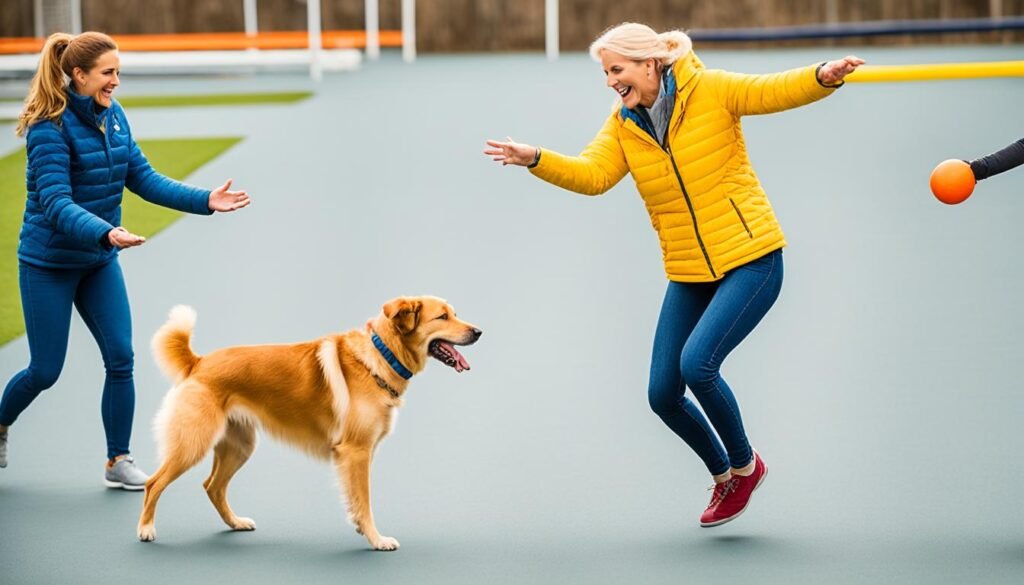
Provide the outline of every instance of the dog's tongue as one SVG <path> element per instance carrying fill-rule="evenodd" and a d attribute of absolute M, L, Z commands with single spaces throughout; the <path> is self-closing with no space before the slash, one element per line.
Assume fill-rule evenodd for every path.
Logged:
<path fill-rule="evenodd" d="M 458 373 L 460 373 L 465 370 L 471 370 L 470 365 L 463 355 L 457 350 L 453 344 L 441 340 L 438 344 L 451 354 L 455 360 L 455 364 L 451 366 L 454 367 Z"/>

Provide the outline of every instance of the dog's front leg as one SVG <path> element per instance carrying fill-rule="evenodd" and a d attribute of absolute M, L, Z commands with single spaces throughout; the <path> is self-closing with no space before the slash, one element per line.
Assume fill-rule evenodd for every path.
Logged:
<path fill-rule="evenodd" d="M 399 549 L 399 542 L 394 538 L 383 536 L 378 532 L 373 519 L 370 496 L 370 467 L 373 449 L 371 445 L 344 442 L 334 447 L 334 460 L 339 477 L 347 493 L 349 517 L 359 533 L 364 535 L 375 550 L 391 551 Z"/>

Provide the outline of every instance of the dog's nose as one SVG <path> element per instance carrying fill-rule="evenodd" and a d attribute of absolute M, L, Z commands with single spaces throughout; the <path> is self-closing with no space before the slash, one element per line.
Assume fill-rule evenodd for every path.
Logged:
<path fill-rule="evenodd" d="M 479 339 L 482 335 L 482 331 L 478 329 L 474 328 L 473 327 L 472 332 L 474 342 Z"/>

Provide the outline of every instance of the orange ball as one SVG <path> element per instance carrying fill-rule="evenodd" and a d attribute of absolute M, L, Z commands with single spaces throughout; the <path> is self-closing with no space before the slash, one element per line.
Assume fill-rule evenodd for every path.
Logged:
<path fill-rule="evenodd" d="M 930 188 L 937 199 L 946 204 L 952 205 L 961 203 L 971 195 L 976 184 L 976 180 L 970 165 L 962 160 L 950 159 L 944 161 L 935 167 L 930 176 Z"/>

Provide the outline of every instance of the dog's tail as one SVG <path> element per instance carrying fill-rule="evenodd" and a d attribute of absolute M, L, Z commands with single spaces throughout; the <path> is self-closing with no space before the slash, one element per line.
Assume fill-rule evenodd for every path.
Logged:
<path fill-rule="evenodd" d="M 168 319 L 153 336 L 151 344 L 156 360 L 163 372 L 177 384 L 188 376 L 200 358 L 191 348 L 191 339 L 197 316 L 194 308 L 184 305 L 177 305 L 171 309 Z"/>

